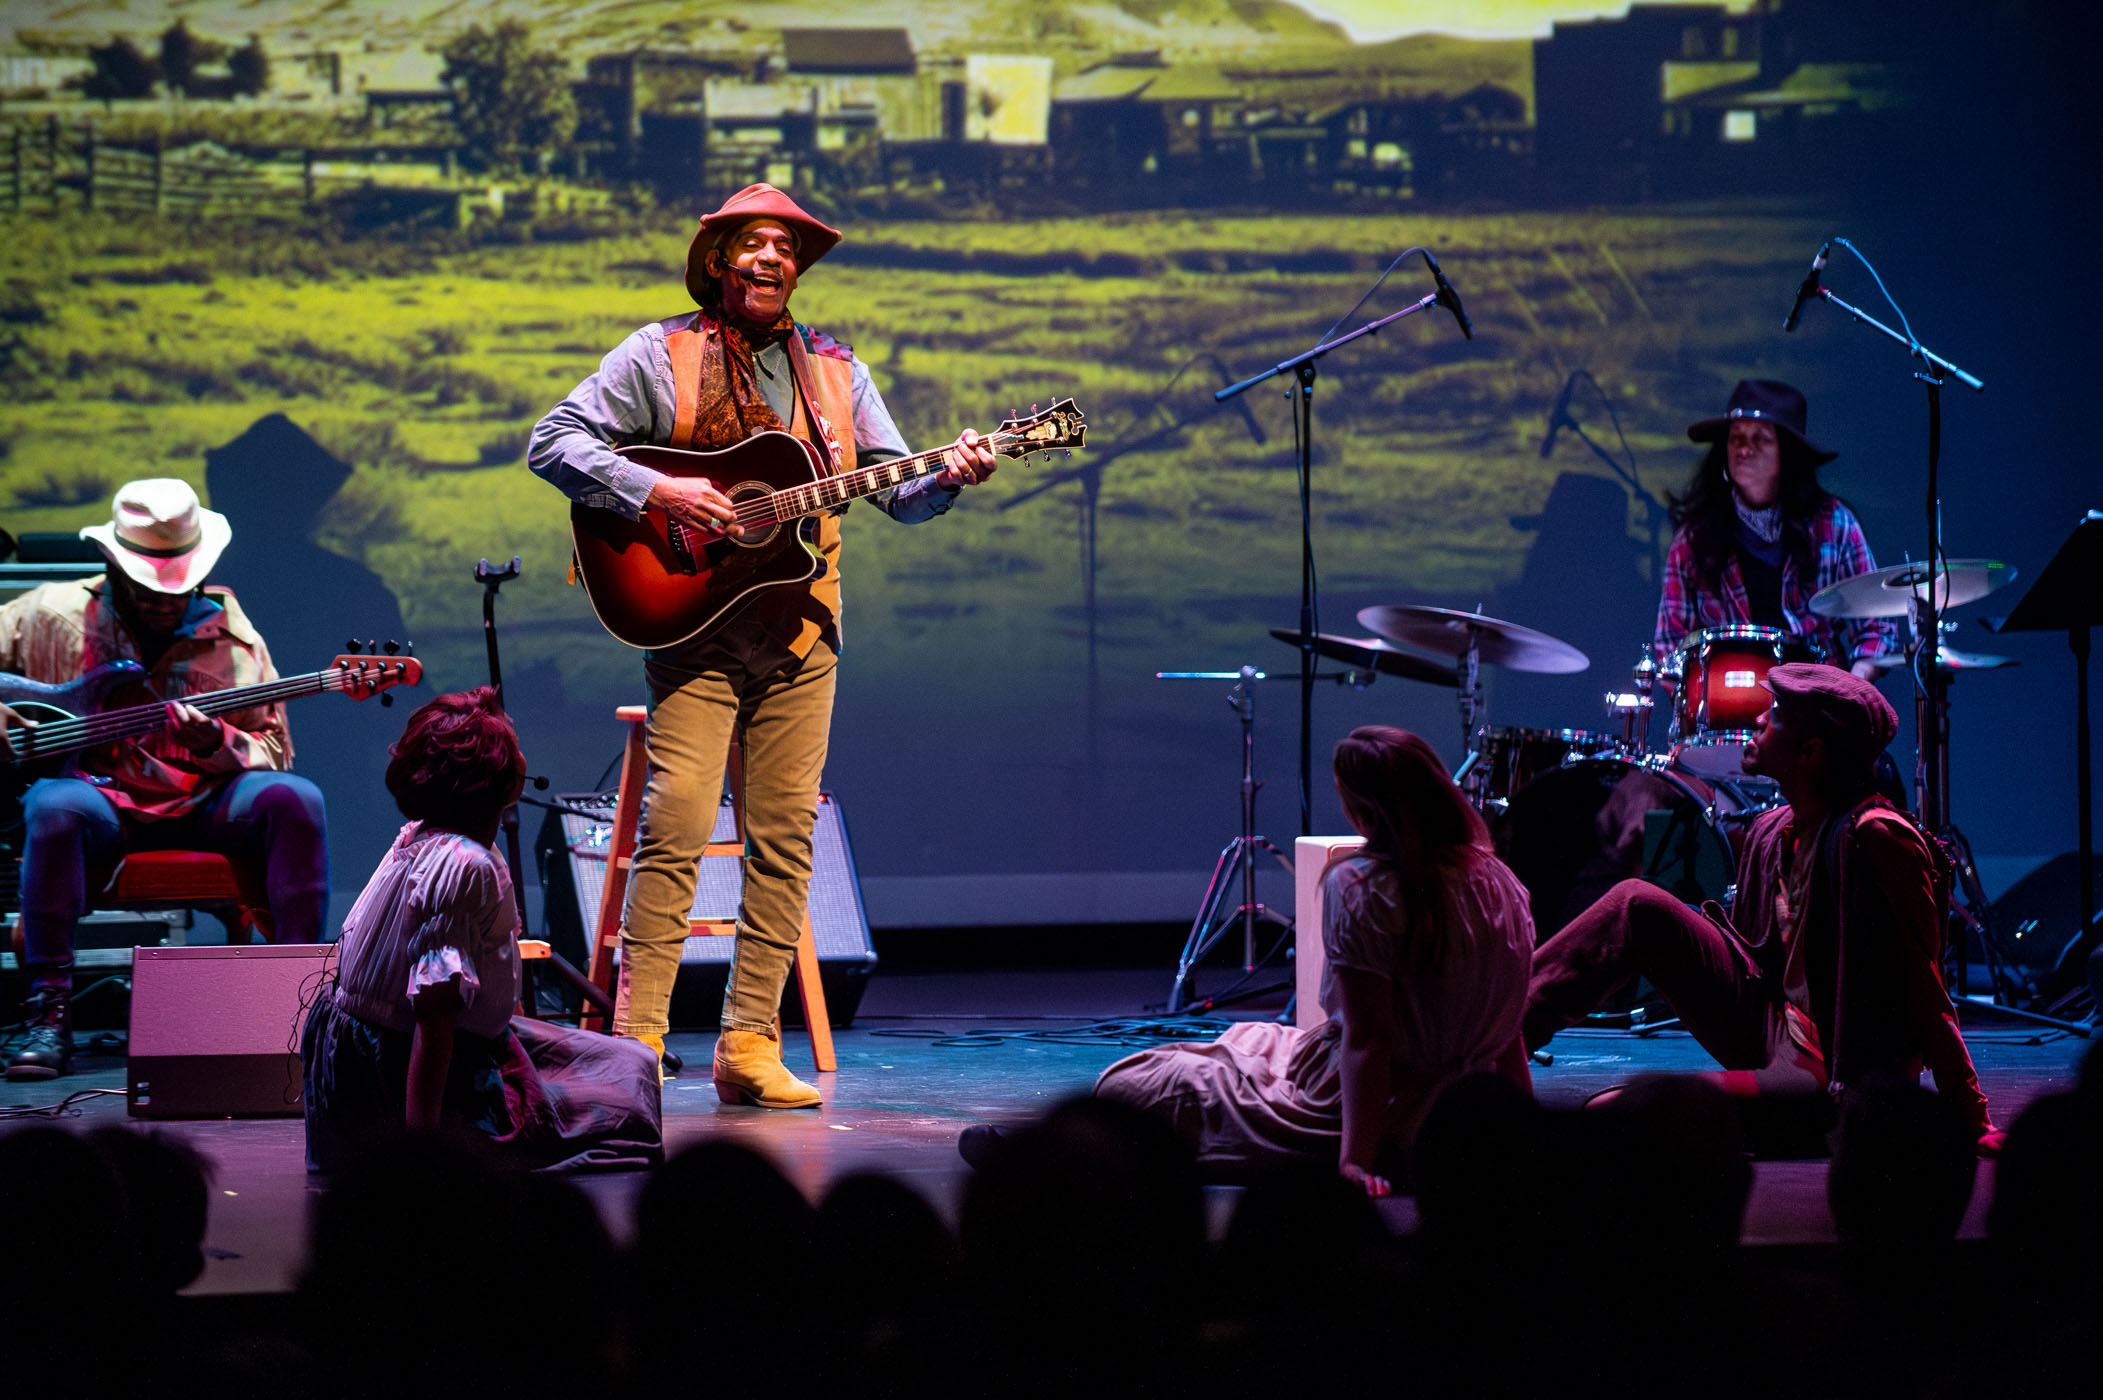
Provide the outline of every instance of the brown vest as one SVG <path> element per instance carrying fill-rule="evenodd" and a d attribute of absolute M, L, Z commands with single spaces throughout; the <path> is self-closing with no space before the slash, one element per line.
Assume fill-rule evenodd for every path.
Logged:
<path fill-rule="evenodd" d="M 769 631 L 799 658 L 807 656 L 818 640 L 829 635 L 836 649 L 842 598 L 839 577 L 841 538 L 839 515 L 830 512 L 818 518 L 817 543 L 825 566 L 818 577 L 802 585 L 769 589 L 750 605 L 767 619 Z M 854 470 L 857 460 L 853 433 L 852 361 L 808 353 L 801 333 L 790 333 L 788 344 L 795 387 L 788 430 L 796 437 L 817 446 L 821 460 L 828 455 L 822 434 L 809 417 L 814 410 L 831 427 L 840 452 L 839 472 Z M 670 447 L 690 450 L 695 430 L 694 411 L 704 335 L 690 325 L 665 334 L 674 383 L 675 415 Z"/>

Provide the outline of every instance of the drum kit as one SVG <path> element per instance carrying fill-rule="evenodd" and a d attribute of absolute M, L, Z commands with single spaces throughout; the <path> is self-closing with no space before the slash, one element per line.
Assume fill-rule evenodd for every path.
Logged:
<path fill-rule="evenodd" d="M 1466 751 L 1454 779 L 1489 822 L 1501 854 L 1531 893 L 1537 934 L 1545 940 L 1622 878 L 1644 878 L 1690 903 L 1729 901 L 1737 846 L 1753 819 L 1782 800 L 1773 781 L 1743 772 L 1740 759 L 1770 698 L 1762 682 L 1778 663 L 1828 660 L 1810 640 L 1758 624 L 1697 629 L 1663 654 L 1645 645 L 1627 689 L 1605 695 L 1611 730 L 1491 725 L 1482 694 L 1481 667 L 1560 675 L 1585 670 L 1590 659 L 1566 642 L 1515 622 L 1437 607 L 1388 605 L 1365 608 L 1356 615 L 1371 637 L 1322 636 L 1316 650 L 1343 664 L 1456 688 Z M 1816 593 L 1810 605 L 1820 616 L 1853 619 L 1910 615 L 1914 598 L 1925 598 L 1931 573 L 1923 565 L 1901 564 L 1846 580 Z M 1939 570 L 1938 611 L 1978 600 L 2013 579 L 2015 570 L 1993 560 L 1948 561 Z M 2012 666 L 2011 659 L 1938 648 L 1936 660 L 1946 673 Z M 1652 714 L 1662 706 L 1669 717 L 1663 748 L 1649 744 Z M 1908 665 L 1922 652 L 1918 641 L 1880 666 Z M 1273 635 L 1297 646 L 1297 633 L 1279 629 Z"/>

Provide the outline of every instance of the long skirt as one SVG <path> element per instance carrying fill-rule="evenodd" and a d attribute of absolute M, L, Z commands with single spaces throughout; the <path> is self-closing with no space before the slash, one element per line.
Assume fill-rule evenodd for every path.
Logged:
<path fill-rule="evenodd" d="M 1200 1161 L 1214 1167 L 1260 1167 L 1303 1158 L 1335 1162 L 1340 1147 L 1342 1116 L 1335 1022 L 1310 1031 L 1268 1022 L 1238 1022 L 1214 1042 L 1178 1042 L 1142 1051 L 1110 1065 L 1099 1078 L 1095 1094 L 1147 1109 L 1167 1119 L 1195 1147 Z"/>
<path fill-rule="evenodd" d="M 534 1170 L 600 1170 L 651 1166 L 662 1160 L 661 1093 L 657 1055 L 637 1040 L 604 1036 L 515 1015 L 497 1038 L 456 1033 L 443 1095 L 442 1118 L 450 1126 L 470 1129 L 500 1145 L 505 1155 Z M 403 1131 L 412 1036 L 377 1026 L 339 1009 L 326 994 L 309 1011 L 302 1042 L 308 1170 L 340 1172 L 371 1137 Z"/>

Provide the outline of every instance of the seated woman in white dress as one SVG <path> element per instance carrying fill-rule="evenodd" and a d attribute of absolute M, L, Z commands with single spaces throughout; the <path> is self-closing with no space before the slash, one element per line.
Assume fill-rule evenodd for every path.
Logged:
<path fill-rule="evenodd" d="M 1375 1196 L 1389 1193 L 1389 1176 L 1403 1168 L 1421 1118 L 1444 1085 L 1471 1072 L 1496 1069 L 1531 1089 L 1519 1028 L 1535 939 L 1526 890 L 1494 853 L 1485 825 L 1427 742 L 1398 728 L 1366 725 L 1339 742 L 1333 770 L 1345 813 L 1366 844 L 1332 860 L 1324 875 L 1322 1025 L 1302 1029 L 1271 1022 L 1239 1022 L 1213 1043 L 1187 1042 L 1151 1049 L 1119 1061 L 1102 1073 L 1094 1092 L 1164 1114 L 1196 1144 L 1200 1162 L 1219 1167 L 1256 1167 L 1296 1159 L 1326 1160 Z"/>
<path fill-rule="evenodd" d="M 660 1082 L 655 1055 L 639 1044 L 512 1015 L 520 990 L 517 911 L 509 871 L 492 847 L 503 813 L 521 793 L 526 765 L 514 731 L 487 687 L 440 697 L 415 711 L 393 750 L 385 782 L 408 819 L 342 926 L 335 976 L 309 1012 L 303 1036 L 307 1154 L 310 1171 L 339 1171 L 374 1134 L 446 1128 L 479 1132 L 530 1168 L 642 1167 L 662 1159 Z"/>

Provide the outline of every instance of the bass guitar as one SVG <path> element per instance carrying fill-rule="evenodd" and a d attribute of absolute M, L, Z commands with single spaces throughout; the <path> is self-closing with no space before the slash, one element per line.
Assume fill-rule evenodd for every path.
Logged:
<path fill-rule="evenodd" d="M 111 661 L 66 684 L 44 684 L 0 672 L 0 701 L 34 724 L 34 728 L 9 728 L 4 737 L 16 772 L 38 761 L 63 757 L 107 742 L 151 734 L 166 727 L 166 702 L 159 701 L 97 713 L 104 698 L 121 685 L 142 680 L 147 673 L 135 661 Z M 422 662 L 413 656 L 376 653 L 338 655 L 327 669 L 272 681 L 179 698 L 209 717 L 265 704 L 328 692 L 344 693 L 359 701 L 398 685 L 415 685 L 421 680 Z"/>
<path fill-rule="evenodd" d="M 803 583 L 820 576 L 825 566 L 817 544 L 817 515 L 941 469 L 948 446 L 834 475 L 828 472 L 820 449 L 786 432 L 768 431 L 720 451 L 700 452 L 646 445 L 617 448 L 619 454 L 667 475 L 705 479 L 733 502 L 745 533 L 735 538 L 685 525 L 652 507 L 633 520 L 614 510 L 573 503 L 571 517 L 577 574 L 602 625 L 619 640 L 637 648 L 663 648 L 705 636 L 749 599 L 765 589 Z M 1036 452 L 1081 447 L 1085 436 L 1085 416 L 1068 397 L 1030 415 L 1010 417 L 985 439 L 998 455 L 1024 458 Z"/>

